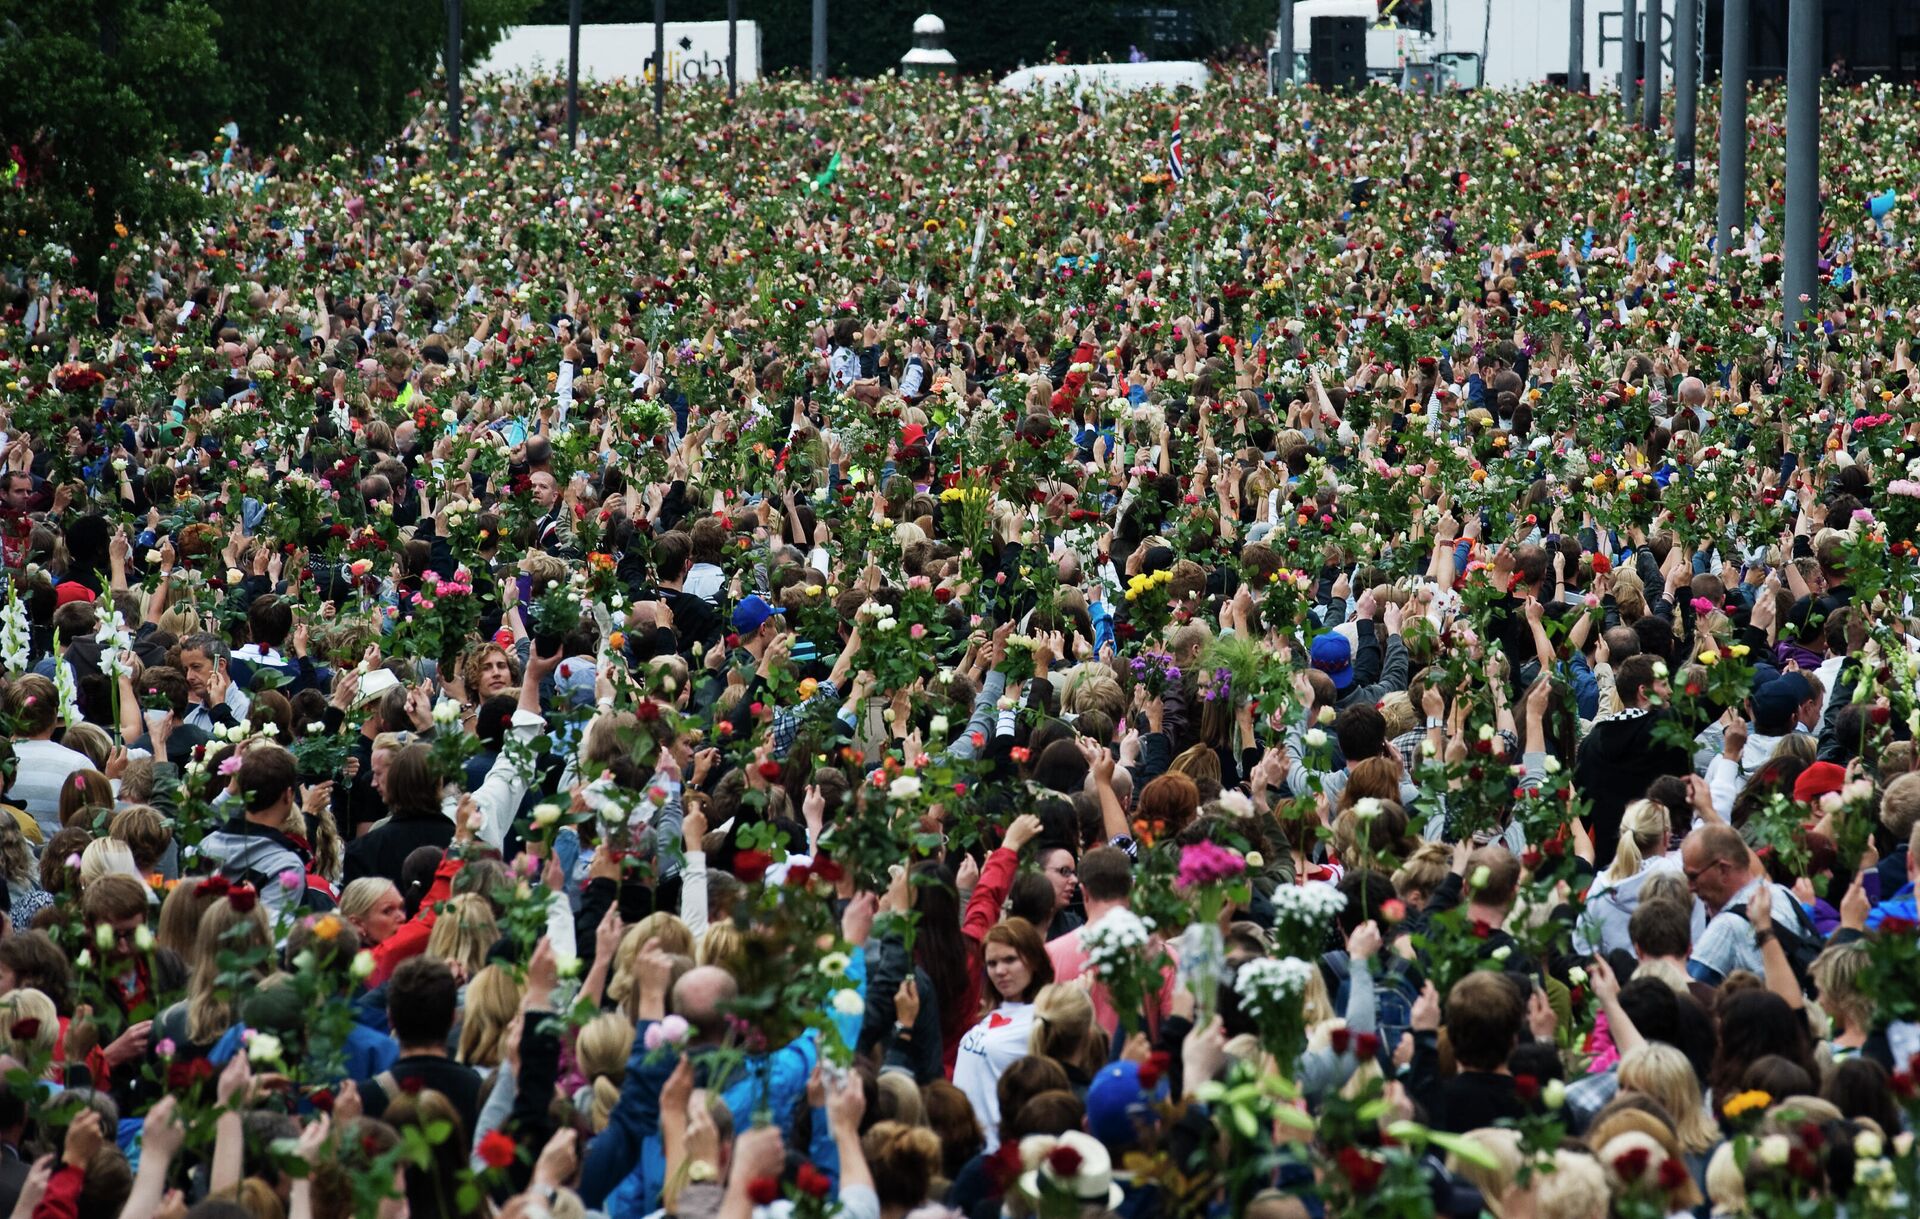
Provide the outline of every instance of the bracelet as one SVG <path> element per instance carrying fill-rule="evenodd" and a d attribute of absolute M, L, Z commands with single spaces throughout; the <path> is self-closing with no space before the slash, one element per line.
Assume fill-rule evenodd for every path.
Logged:
<path fill-rule="evenodd" d="M 1769 928 L 1767 929 L 1755 929 L 1754 934 L 1754 939 L 1757 947 L 1762 947 L 1774 941 L 1775 937 L 1774 932 Z"/>

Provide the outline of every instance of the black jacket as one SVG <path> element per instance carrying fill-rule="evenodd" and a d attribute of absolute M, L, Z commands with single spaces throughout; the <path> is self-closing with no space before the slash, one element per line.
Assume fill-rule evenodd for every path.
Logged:
<path fill-rule="evenodd" d="M 1657 739 L 1657 730 L 1669 714 L 1659 710 L 1629 709 L 1597 720 L 1579 747 L 1574 774 L 1576 788 L 1590 799 L 1595 859 L 1610 859 L 1614 853 L 1624 809 L 1631 801 L 1644 797 L 1651 782 L 1662 775 L 1684 776 L 1692 773 L 1692 757 L 1687 747 Z"/>
<path fill-rule="evenodd" d="M 365 876 L 377 876 L 399 882 L 406 857 L 419 847 L 432 846 L 444 849 L 452 842 L 455 826 L 450 818 L 435 812 L 420 816 L 390 819 L 348 844 L 345 853 L 343 885 Z"/>

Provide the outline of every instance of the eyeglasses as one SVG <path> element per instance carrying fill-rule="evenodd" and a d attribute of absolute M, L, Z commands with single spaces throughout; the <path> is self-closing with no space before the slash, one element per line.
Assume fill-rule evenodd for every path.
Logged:
<path fill-rule="evenodd" d="M 1076 874 L 1076 870 L 1074 866 L 1070 865 L 1055 867 L 1051 866 L 1044 869 L 1047 872 L 1055 874 L 1065 878 L 1073 878 Z"/>
<path fill-rule="evenodd" d="M 1698 869 L 1689 870 L 1683 868 L 1683 872 L 1690 887 L 1694 886 L 1702 876 L 1730 861 L 1723 859 L 1718 859 Z"/>

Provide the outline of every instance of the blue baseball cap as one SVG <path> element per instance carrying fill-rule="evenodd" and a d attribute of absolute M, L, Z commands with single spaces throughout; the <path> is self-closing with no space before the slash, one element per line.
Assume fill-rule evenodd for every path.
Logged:
<path fill-rule="evenodd" d="M 751 594 L 739 602 L 732 612 L 731 625 L 736 633 L 746 635 L 756 631 L 772 616 L 784 614 L 784 609 L 772 605 L 764 598 L 757 594 Z"/>
<path fill-rule="evenodd" d="M 1106 1065 L 1094 1076 L 1087 1090 L 1085 1106 L 1087 1132 L 1106 1146 L 1117 1151 L 1136 1146 L 1156 1122 L 1154 1101 L 1164 1085 L 1164 1079 L 1152 1089 L 1143 1087 L 1137 1062 L 1123 1061 Z"/>
<path fill-rule="evenodd" d="M 1337 690 L 1345 691 L 1353 683 L 1353 673 L 1351 661 L 1351 646 L 1345 637 L 1335 632 L 1329 632 L 1316 637 L 1311 644 L 1310 661 L 1313 668 L 1327 674 Z"/>

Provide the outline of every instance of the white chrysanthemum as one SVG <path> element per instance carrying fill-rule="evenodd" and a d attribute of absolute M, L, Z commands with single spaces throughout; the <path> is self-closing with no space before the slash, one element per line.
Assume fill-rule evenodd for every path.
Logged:
<path fill-rule="evenodd" d="M 1126 909 L 1117 909 L 1110 912 L 1097 923 L 1082 932 L 1082 948 L 1087 952 L 1089 969 L 1098 976 L 1136 955 L 1151 939 L 1152 922 Z"/>
<path fill-rule="evenodd" d="M 1290 1002 L 1297 1002 L 1305 993 L 1315 966 L 1297 958 L 1283 958 L 1258 957 L 1243 963 L 1235 974 L 1234 989 L 1240 998 L 1242 1009 L 1249 1015 L 1257 1017 Z"/>
<path fill-rule="evenodd" d="M 857 989 L 844 988 L 834 991 L 831 1004 L 836 1013 L 844 1016 L 855 1017 L 863 1015 L 865 1011 L 865 1002 Z"/>

